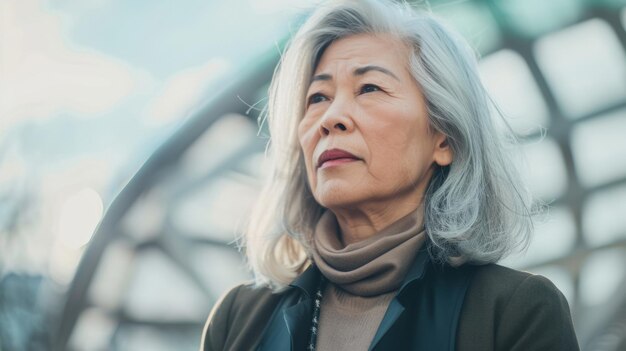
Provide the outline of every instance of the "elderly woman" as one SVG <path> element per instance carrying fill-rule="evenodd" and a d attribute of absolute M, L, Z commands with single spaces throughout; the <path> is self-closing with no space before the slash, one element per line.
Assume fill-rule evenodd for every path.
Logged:
<path fill-rule="evenodd" d="M 272 81 L 268 111 L 273 169 L 245 237 L 246 255 L 256 282 L 239 285 L 225 294 L 212 310 L 203 334 L 202 350 L 578 350 L 567 300 L 548 279 L 494 264 L 513 249 L 526 246 L 532 229 L 530 201 L 507 154 L 502 132 L 490 115 L 489 100 L 477 74 L 475 55 L 463 40 L 428 13 L 416 12 L 406 5 L 381 0 L 333 1 L 319 7 L 293 38 Z"/>

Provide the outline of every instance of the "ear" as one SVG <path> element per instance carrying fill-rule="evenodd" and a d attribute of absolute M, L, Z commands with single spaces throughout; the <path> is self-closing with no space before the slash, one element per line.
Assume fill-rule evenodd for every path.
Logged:
<path fill-rule="evenodd" d="M 434 147 L 433 156 L 434 162 L 441 166 L 446 166 L 450 165 L 453 159 L 453 156 L 451 148 L 448 142 L 447 136 L 442 133 L 437 131 L 434 138 L 435 143 Z"/>

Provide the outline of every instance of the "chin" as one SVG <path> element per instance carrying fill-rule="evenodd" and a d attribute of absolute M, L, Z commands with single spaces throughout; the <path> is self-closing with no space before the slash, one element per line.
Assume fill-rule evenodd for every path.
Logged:
<path fill-rule="evenodd" d="M 349 191 L 336 190 L 334 191 L 327 191 L 322 194 L 316 195 L 315 197 L 318 203 L 324 207 L 329 209 L 350 207 L 360 202 L 361 199 L 356 196 L 353 192 Z"/>

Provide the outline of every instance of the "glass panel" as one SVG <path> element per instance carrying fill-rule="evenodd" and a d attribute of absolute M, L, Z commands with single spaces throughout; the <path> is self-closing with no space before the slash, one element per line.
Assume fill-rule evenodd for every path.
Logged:
<path fill-rule="evenodd" d="M 592 19 L 541 38 L 536 42 L 535 51 L 537 62 L 554 94 L 561 110 L 568 118 L 578 118 L 606 107 L 622 102 L 626 99 L 626 56 L 616 35 L 605 21 L 598 19 Z"/>
<path fill-rule="evenodd" d="M 593 247 L 608 244 L 620 240 L 626 240 L 626 185 L 605 190 L 594 194 L 589 198 L 584 207 L 583 218 L 583 235 L 588 245 Z"/>
<path fill-rule="evenodd" d="M 522 36 L 533 37 L 552 31 L 574 21 L 580 17 L 584 8 L 581 0 L 554 0 L 550 1 L 536 0 L 499 0 L 494 1 L 505 17 L 503 21 Z"/>
<path fill-rule="evenodd" d="M 551 138 L 546 138 L 539 142 L 532 142 L 524 145 L 524 150 L 526 158 L 526 165 L 522 167 L 522 171 L 528 181 L 529 186 L 534 196 L 546 201 L 550 201 L 559 198 L 565 191 L 567 187 L 568 179 L 567 173 L 560 149 L 556 142 Z"/>
<path fill-rule="evenodd" d="M 123 241 L 118 240 L 111 243 L 104 252 L 88 291 L 89 302 L 115 312 L 121 304 L 122 298 L 130 278 L 130 268 L 133 264 L 134 253 L 131 247 Z"/>
<path fill-rule="evenodd" d="M 232 177 L 222 177 L 191 192 L 181 202 L 176 204 L 173 212 L 172 219 L 175 227 L 181 229 L 187 234 L 200 237 L 208 237 L 225 242 L 229 242 L 234 239 L 234 234 L 242 230 L 241 226 L 258 195 L 258 190 L 254 188 L 252 184 L 245 183 Z"/>
<path fill-rule="evenodd" d="M 479 63 L 480 73 L 484 84 L 509 123 L 517 134 L 526 135 L 538 132 L 542 128 L 547 128 L 549 124 L 549 117 L 548 110 L 537 85 L 525 61 L 516 51 L 504 49 L 485 57 Z M 498 116 L 494 111 L 494 116 Z"/>
<path fill-rule="evenodd" d="M 88 308 L 82 312 L 78 319 L 77 323 L 69 341 L 70 348 L 75 351 L 102 350 L 110 350 L 109 343 L 117 324 L 108 314 L 101 310 L 96 308 Z"/>
<path fill-rule="evenodd" d="M 616 294 L 623 280 L 626 269 L 626 252 L 622 249 L 608 249 L 600 251 L 594 253 L 588 257 L 581 270 L 580 281 L 580 299 L 583 304 L 591 307 L 601 305 L 609 301 Z"/>
<path fill-rule="evenodd" d="M 475 48 L 480 52 L 486 52 L 491 51 L 501 43 L 501 36 L 499 27 L 491 12 L 483 3 L 466 1 L 457 1 L 444 4 L 434 5 L 432 8 L 435 13 L 441 16 L 451 23 L 453 27 L 461 33 L 470 43 Z"/>
<path fill-rule="evenodd" d="M 140 242 L 153 239 L 163 231 L 164 227 L 164 222 L 167 211 L 166 205 L 169 203 L 163 188 L 157 185 L 141 195 L 132 206 L 124 215 L 120 221 L 120 225 L 129 236 Z"/>
<path fill-rule="evenodd" d="M 590 186 L 597 185 L 622 178 L 626 176 L 626 139 L 624 135 L 626 128 L 626 108 L 576 125 L 573 129 L 571 135 L 572 150 L 577 173 L 583 184 Z"/>
<path fill-rule="evenodd" d="M 504 265 L 522 269 L 525 266 L 538 264 L 547 260 L 564 256 L 572 250 L 576 241 L 576 229 L 571 212 L 567 209 L 562 207 L 557 207 L 550 210 L 545 219 L 536 219 L 534 236 L 526 254 L 515 254 L 502 261 Z"/>
<path fill-rule="evenodd" d="M 251 120 L 246 117 L 236 114 L 224 116 L 218 120 L 190 147 L 182 157 L 181 162 L 181 169 L 186 176 L 196 176 L 205 174 L 230 157 L 254 138 L 256 138 L 256 127 Z"/>
<path fill-rule="evenodd" d="M 223 293 L 234 286 L 252 278 L 252 274 L 248 272 L 242 255 L 233 250 L 224 248 L 208 247 L 203 247 L 190 252 L 190 261 L 195 271 L 202 280 L 206 289 L 210 291 L 214 297 L 218 297 Z"/>
<path fill-rule="evenodd" d="M 132 269 L 132 278 L 123 303 L 124 309 L 131 318 L 146 320 L 186 322 L 201 322 L 206 318 L 208 309 L 208 302 L 205 296 L 185 272 L 160 251 L 156 249 L 150 249 L 143 252 L 138 256 Z"/>

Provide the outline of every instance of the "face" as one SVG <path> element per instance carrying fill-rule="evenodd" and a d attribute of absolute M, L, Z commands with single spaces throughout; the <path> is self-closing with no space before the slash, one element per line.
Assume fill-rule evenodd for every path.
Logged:
<path fill-rule="evenodd" d="M 443 135 L 429 128 L 426 103 L 419 87 L 408 70 L 409 49 L 400 41 L 388 36 L 379 35 L 359 34 L 337 40 L 326 49 L 313 75 L 306 97 L 304 116 L 299 125 L 298 136 L 306 164 L 307 175 L 311 190 L 318 203 L 327 208 L 336 209 L 406 201 L 421 203 L 422 196 L 434 169 L 434 162 L 444 166 L 451 162 L 451 152 Z M 320 156 L 329 161 L 319 164 Z"/>

